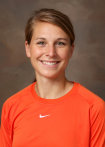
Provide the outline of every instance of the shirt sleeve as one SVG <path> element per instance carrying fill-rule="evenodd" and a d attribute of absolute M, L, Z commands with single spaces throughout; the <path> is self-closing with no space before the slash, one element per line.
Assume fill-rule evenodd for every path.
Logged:
<path fill-rule="evenodd" d="M 91 136 L 90 147 L 105 147 L 105 102 L 103 100 L 99 100 L 98 102 L 91 107 L 90 114 L 91 130 Z"/>
<path fill-rule="evenodd" d="M 9 115 L 10 111 L 8 105 L 7 105 L 4 103 L 2 110 L 1 120 L 0 135 L 0 147 L 12 147 L 12 128 L 10 122 L 10 116 Z"/>

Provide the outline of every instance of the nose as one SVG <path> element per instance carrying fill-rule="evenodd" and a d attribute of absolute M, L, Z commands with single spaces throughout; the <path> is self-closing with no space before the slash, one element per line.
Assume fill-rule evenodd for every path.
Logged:
<path fill-rule="evenodd" d="M 53 57 L 56 56 L 56 49 L 54 45 L 49 45 L 47 49 L 47 56 Z"/>

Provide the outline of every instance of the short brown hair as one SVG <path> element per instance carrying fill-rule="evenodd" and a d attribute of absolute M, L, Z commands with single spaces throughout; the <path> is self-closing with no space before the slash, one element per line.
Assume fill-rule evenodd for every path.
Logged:
<path fill-rule="evenodd" d="M 33 32 L 33 26 L 35 23 L 36 22 L 46 22 L 59 26 L 69 37 L 71 42 L 71 46 L 74 43 L 75 37 L 73 26 L 68 16 L 57 10 L 53 9 L 44 8 L 37 11 L 34 11 L 34 12 L 30 18 L 29 19 L 26 25 L 25 32 L 25 39 L 28 43 L 29 45 L 30 43 L 32 38 Z"/>

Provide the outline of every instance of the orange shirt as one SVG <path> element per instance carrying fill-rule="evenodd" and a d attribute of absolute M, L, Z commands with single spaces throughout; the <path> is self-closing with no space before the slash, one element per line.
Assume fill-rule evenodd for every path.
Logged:
<path fill-rule="evenodd" d="M 71 91 L 70 91 L 65 95 L 59 98 L 55 99 L 50 99 L 40 98 L 36 93 L 34 89 L 35 83 L 32 84 L 27 87 L 11 97 L 4 103 L 2 111 L 1 126 L 0 147 L 105 147 L 105 103 L 102 99 L 91 92 L 78 83 L 74 83 L 74 85 Z"/>

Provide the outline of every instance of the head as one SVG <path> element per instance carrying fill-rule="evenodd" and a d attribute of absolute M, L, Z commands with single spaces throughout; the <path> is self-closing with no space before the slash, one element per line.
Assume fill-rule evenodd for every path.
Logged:
<path fill-rule="evenodd" d="M 64 14 L 56 10 L 52 9 L 42 9 L 38 11 L 35 11 L 31 17 L 29 19 L 26 26 L 25 33 L 25 42 L 27 58 L 28 56 L 31 60 L 32 66 L 33 66 L 35 70 L 36 76 L 40 75 L 49 78 L 55 78 L 60 75 L 64 77 L 65 70 L 69 60 L 72 54 L 74 46 L 73 48 L 75 37 L 72 24 L 68 17 Z M 64 38 L 62 43 L 62 39 L 60 38 Z M 43 37 L 44 41 L 42 39 Z"/>
<path fill-rule="evenodd" d="M 30 44 L 32 38 L 34 27 L 32 26 L 35 26 L 35 23 L 40 22 L 45 22 L 53 24 L 59 27 L 69 36 L 71 45 L 73 45 L 75 38 L 75 36 L 72 24 L 69 18 L 67 18 L 69 17 L 59 11 L 53 9 L 49 9 L 45 8 L 38 11 L 35 11 L 31 17 L 29 19 L 26 26 L 25 31 L 25 41 L 29 42 L 27 43 Z"/>

